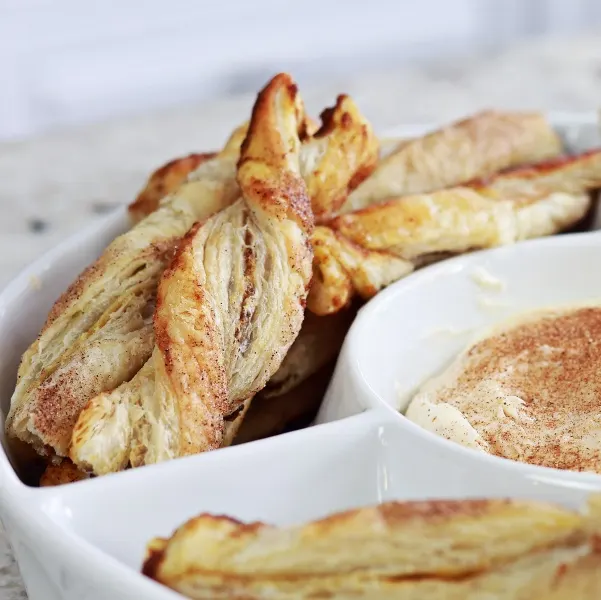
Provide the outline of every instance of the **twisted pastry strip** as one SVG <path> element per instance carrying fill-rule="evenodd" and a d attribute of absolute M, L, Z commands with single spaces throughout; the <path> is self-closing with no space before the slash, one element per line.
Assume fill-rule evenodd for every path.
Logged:
<path fill-rule="evenodd" d="M 222 598 L 271 599 L 276 600 L 307 598 L 348 598 L 416 600 L 479 600 L 483 598 L 514 600 L 538 597 L 560 600 L 592 600 L 598 598 L 601 581 L 601 554 L 595 538 L 600 526 L 599 500 L 592 497 L 587 514 L 578 513 L 546 503 L 492 499 L 413 502 L 391 502 L 375 507 L 355 509 L 298 527 L 279 528 L 259 523 L 245 524 L 230 518 L 203 514 L 180 527 L 170 539 L 155 539 L 149 545 L 142 573 L 194 600 Z M 583 595 L 573 595 L 576 589 Z"/>
<path fill-rule="evenodd" d="M 218 448 L 223 444 L 227 417 L 248 407 L 250 400 L 277 370 L 301 328 L 313 257 L 309 241 L 313 220 L 307 189 L 299 171 L 300 132 L 303 121 L 302 103 L 289 76 L 280 74 L 261 92 L 256 103 L 238 167 L 238 181 L 243 198 L 203 223 L 195 225 L 184 239 L 172 264 L 164 273 L 159 286 L 155 318 L 156 345 L 151 359 L 132 380 L 111 393 L 99 395 L 82 412 L 73 433 L 71 457 L 78 465 L 102 473 L 150 463 Z"/>
<path fill-rule="evenodd" d="M 241 135 L 237 131 L 220 154 L 200 165 L 197 172 L 172 195 L 167 197 L 160 208 L 111 243 L 95 263 L 86 269 L 54 305 L 38 338 L 23 355 L 6 425 L 7 434 L 32 444 L 39 453 L 66 456 L 74 424 L 85 403 L 97 394 L 114 388 L 132 377 L 150 356 L 153 346 L 152 317 L 158 280 L 171 258 L 177 243 L 195 221 L 206 218 L 234 201 L 239 193 L 235 175 Z"/>
<path fill-rule="evenodd" d="M 339 212 L 346 214 L 392 197 L 429 192 L 463 183 L 478 177 L 486 177 L 504 169 L 522 164 L 539 162 L 560 155 L 562 143 L 543 115 L 533 113 L 506 113 L 494 111 L 485 111 L 419 138 L 400 142 L 397 148 L 382 159 L 375 172 L 351 193 Z"/>
<path fill-rule="evenodd" d="M 382 288 L 410 272 L 422 261 L 432 255 L 456 253 L 508 244 L 521 240 L 555 233 L 575 223 L 585 215 L 590 205 L 589 191 L 601 186 L 601 151 L 597 150 L 577 156 L 502 173 L 488 180 L 426 194 L 397 198 L 332 220 L 327 226 L 317 227 L 314 233 L 314 277 L 307 307 L 318 315 L 331 314 L 347 304 L 355 294 L 368 299 Z"/>

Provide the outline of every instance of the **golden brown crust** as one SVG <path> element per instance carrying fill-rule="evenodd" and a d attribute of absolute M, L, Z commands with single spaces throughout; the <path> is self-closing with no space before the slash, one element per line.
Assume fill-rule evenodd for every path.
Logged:
<path fill-rule="evenodd" d="M 456 253 L 508 244 L 521 240 L 555 233 L 571 226 L 585 215 L 590 205 L 589 191 L 601 185 L 601 151 L 593 151 L 577 156 L 501 173 L 485 181 L 479 180 L 460 186 L 430 193 L 396 198 L 334 219 L 314 232 L 315 255 L 314 266 L 315 274 L 307 307 L 317 314 L 328 314 L 347 304 L 355 294 L 367 299 L 385 286 L 412 271 L 415 265 L 429 255 Z"/>
<path fill-rule="evenodd" d="M 91 293 L 95 286 L 115 276 L 120 264 L 125 268 L 120 285 L 123 290 L 132 284 L 130 274 L 139 269 L 138 280 L 146 282 L 141 294 L 138 311 L 129 318 L 139 319 L 138 313 L 151 311 L 147 307 L 154 302 L 154 287 L 183 229 L 193 216 L 207 216 L 226 205 L 234 198 L 237 187 L 230 184 L 214 186 L 213 180 L 216 171 L 236 160 L 241 141 L 249 128 L 246 124 L 236 130 L 216 159 L 203 160 L 173 198 L 168 197 L 167 205 L 159 212 L 111 245 L 98 261 L 84 272 L 54 306 L 42 335 L 49 338 L 49 329 L 59 316 L 62 320 L 50 344 L 60 344 L 60 338 L 73 324 L 69 319 L 69 312 L 77 316 L 90 313 L 85 308 L 92 298 L 96 306 L 102 306 Z M 81 352 L 77 353 L 75 347 L 69 354 L 59 349 L 52 369 L 46 364 L 43 372 L 34 370 L 37 350 L 34 344 L 30 351 L 33 361 L 24 360 L 23 365 L 26 380 L 20 389 L 21 409 L 16 405 L 13 417 L 9 422 L 10 430 L 33 444 L 43 453 L 47 444 L 60 455 L 66 454 L 75 420 L 90 397 L 110 391 L 124 381 L 129 381 L 147 359 L 153 342 L 151 332 L 146 325 L 138 330 L 138 339 L 127 346 L 121 340 L 113 339 L 94 348 L 94 362 L 99 360 L 106 370 L 101 378 L 85 354 L 90 350 L 84 338 L 80 338 Z M 324 123 L 314 141 L 309 135 L 315 132 L 315 124 L 305 118 L 299 126 L 300 134 L 307 139 L 302 149 L 307 182 L 321 181 L 314 189 L 324 207 L 337 203 L 342 190 L 348 189 L 373 160 L 373 155 L 377 148 L 371 130 L 349 98 L 341 97 L 335 107 L 324 115 Z M 120 292 L 100 289 L 101 299 L 104 292 L 107 309 Z M 263 136 L 266 140 L 277 123 L 267 120 L 264 114 Z M 165 219 L 173 219 L 174 234 L 165 239 Z M 204 208 L 198 205 L 195 196 L 200 193 L 211 195 Z M 308 213 L 297 217 L 307 223 Z M 127 319 L 122 318 L 123 327 L 129 327 Z M 184 161 L 185 168 L 191 168 L 191 161 Z M 46 363 L 46 358 L 39 357 L 38 364 Z M 31 412 L 31 404 L 41 407 Z M 81 327 L 84 331 L 89 325 L 82 322 Z M 108 361 L 107 352 L 113 359 Z"/>
<path fill-rule="evenodd" d="M 479 177 L 486 177 L 504 169 L 522 164 L 539 162 L 559 155 L 562 149 L 559 138 L 543 115 L 536 113 L 507 113 L 496 111 L 485 111 L 421 137 L 404 142 L 382 159 L 374 173 L 350 195 L 341 212 L 348 213 L 396 196 L 419 194 L 457 185 Z"/>
<path fill-rule="evenodd" d="M 186 180 L 190 173 L 194 171 L 199 165 L 216 157 L 216 152 L 193 154 L 170 161 L 153 172 L 145 186 L 138 195 L 135 201 L 128 206 L 128 212 L 134 223 L 138 222 L 158 208 L 161 200 L 166 196 L 176 191 Z"/>
<path fill-rule="evenodd" d="M 593 585 L 599 581 L 594 569 L 600 564 L 597 552 L 598 514 L 593 505 L 587 513 L 576 513 L 544 503 L 503 500 L 456 500 L 452 501 L 396 502 L 339 513 L 301 527 L 278 528 L 259 523 L 245 524 L 230 518 L 201 515 L 179 528 L 170 539 L 152 540 L 143 569 L 144 574 L 193 599 L 216 598 L 343 598 L 347 597 L 446 600 L 450 598 L 475 600 L 484 596 L 504 600 L 518 600 L 537 590 L 545 597 L 568 600 L 566 581 L 578 589 L 599 592 Z M 583 600 L 593 600 L 594 595 L 584 595 Z"/>
<path fill-rule="evenodd" d="M 41 477 L 39 483 L 40 487 L 46 487 L 62 485 L 88 479 L 89 475 L 80 470 L 69 460 L 66 459 L 58 464 L 49 463 Z"/>
<path fill-rule="evenodd" d="M 324 110 L 321 116 L 322 125 L 308 144 L 315 147 L 316 153 L 308 152 L 304 155 L 312 159 L 315 154 L 319 155 L 319 162 L 310 165 L 306 163 L 301 166 L 312 202 L 312 208 L 317 222 L 324 221 L 337 213 L 351 191 L 355 188 L 372 173 L 378 161 L 379 147 L 378 141 L 369 123 L 361 114 L 352 99 L 345 95 L 340 95 L 334 107 Z"/>
<path fill-rule="evenodd" d="M 310 203 L 299 168 L 300 132 L 304 117 L 302 103 L 289 76 L 279 75 L 259 94 L 239 162 L 237 178 L 242 198 L 204 223 L 195 225 L 182 241 L 174 261 L 164 273 L 159 286 L 154 321 L 156 344 L 151 360 L 132 380 L 108 395 L 95 398 L 80 415 L 74 434 L 70 455 L 76 464 L 100 474 L 122 468 L 128 460 L 132 467 L 218 448 L 228 441 L 227 418 L 245 408 L 278 368 L 301 328 L 313 257 L 308 240 L 312 226 Z"/>
<path fill-rule="evenodd" d="M 299 137 L 303 143 L 301 155 L 301 169 L 312 200 L 312 208 L 317 222 L 332 217 L 338 210 L 350 192 L 371 174 L 377 163 L 379 152 L 378 141 L 368 121 L 363 117 L 350 97 L 342 95 L 337 98 L 335 106 L 323 111 L 320 126 L 306 115 L 299 127 Z M 133 204 L 128 207 L 135 223 L 157 209 L 163 197 L 176 190 L 199 165 L 214 157 L 215 153 L 194 154 L 171 161 L 153 173 L 144 189 Z M 244 124 L 234 132 L 220 155 L 228 154 L 230 148 L 237 152 L 248 131 L 248 124 Z M 265 123 L 266 129 L 272 129 L 276 123 Z"/>
<path fill-rule="evenodd" d="M 317 189 L 324 206 L 332 205 L 338 200 L 341 189 L 348 189 L 373 153 L 373 140 L 369 129 L 349 98 L 340 98 L 338 104 L 325 118 L 325 124 L 317 138 L 309 137 L 316 127 L 298 110 L 290 111 L 286 121 L 274 113 L 272 92 L 269 88 L 258 97 L 239 165 L 239 183 L 246 197 L 278 219 L 293 222 L 303 231 L 310 232 L 312 225 L 312 214 L 301 193 L 298 183 L 298 165 L 293 166 L 292 152 L 300 152 L 300 172 L 308 182 L 322 176 L 322 185 Z M 159 407 L 174 388 L 170 385 L 161 388 L 156 385 L 156 377 L 163 381 L 171 375 L 165 370 L 158 372 L 154 365 L 160 349 L 167 347 L 160 341 L 169 339 L 168 324 L 174 320 L 167 306 L 176 306 L 180 294 L 174 293 L 172 300 L 166 302 L 159 287 L 158 307 L 164 309 L 165 318 L 155 324 L 157 347 L 153 358 L 133 379 L 110 392 L 100 395 L 89 404 L 81 415 L 73 437 L 71 455 L 77 463 L 89 469 L 92 463 L 97 463 L 96 473 L 125 467 L 128 460 L 133 466 L 144 461 L 146 442 L 136 444 L 135 440 L 146 436 L 141 429 L 148 428 L 147 419 L 135 419 L 137 426 L 127 419 L 125 406 L 141 406 L 141 391 Z M 237 255 L 241 240 L 245 246 L 245 269 L 253 267 L 253 239 L 258 245 L 258 251 L 263 252 L 251 214 L 235 206 L 227 209 L 204 228 L 206 233 L 214 225 L 220 232 L 228 223 L 231 248 L 226 248 L 225 242 L 215 242 L 216 233 L 202 243 L 223 243 L 221 258 Z M 221 415 L 236 413 L 236 418 L 228 422 L 226 436 L 229 440 L 243 419 L 244 413 L 237 414 L 235 405 L 218 409 Z M 114 444 L 101 450 L 107 455 L 99 459 L 94 438 L 101 441 L 104 435 L 112 435 Z M 306 265 L 307 246 L 299 246 L 293 261 L 296 266 Z M 213 437 L 197 442 L 207 449 L 224 444 Z M 279 135 L 283 127 L 291 128 L 293 119 L 297 140 Z M 172 289 L 185 286 L 185 282 L 175 283 L 175 273 L 170 269 L 163 279 L 174 277 Z M 247 331 L 247 318 L 242 310 L 240 332 Z M 358 159 L 348 160 L 339 152 L 342 147 Z M 244 236 L 235 239 L 236 227 L 246 230 Z M 301 275 L 307 282 L 311 275 L 309 269 Z M 208 432 L 212 427 L 207 419 L 202 427 Z M 181 261 L 187 241 L 178 255 L 177 261 Z M 285 247 L 292 249 L 294 245 L 286 241 Z M 168 417 L 175 423 L 176 413 Z M 195 261 L 189 257 L 188 267 Z M 287 93 L 296 93 L 292 86 Z M 111 423 L 120 423 L 113 430 Z M 298 148 L 300 137 L 305 140 Z M 182 267 L 177 273 L 188 272 Z M 245 293 L 253 292 L 251 285 Z M 285 190 L 285 201 L 280 193 Z M 127 450 L 133 445 L 138 449 Z M 214 269 L 224 268 L 217 264 Z M 204 325 L 209 328 L 209 320 Z"/>

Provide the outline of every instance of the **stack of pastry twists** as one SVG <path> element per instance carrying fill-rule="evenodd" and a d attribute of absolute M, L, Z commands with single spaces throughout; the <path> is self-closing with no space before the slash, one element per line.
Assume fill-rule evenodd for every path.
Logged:
<path fill-rule="evenodd" d="M 433 258 L 557 232 L 579 220 L 590 206 L 588 191 L 601 183 L 600 153 L 557 160 L 562 144 L 542 115 L 485 112 L 422 137 L 390 144 L 382 155 L 372 129 L 350 98 L 340 95 L 334 107 L 323 112 L 320 127 L 302 113 L 298 96 L 293 104 L 273 100 L 293 85 L 287 75 L 278 75 L 260 94 L 250 122 L 238 127 L 221 151 L 187 156 L 157 170 L 129 210 L 135 225 L 112 243 L 55 304 L 40 335 L 23 356 L 7 422 L 7 434 L 33 446 L 38 453 L 53 460 L 69 456 L 82 468 L 98 474 L 229 444 L 234 439 L 254 395 L 259 394 L 244 440 L 278 431 L 307 410 L 315 410 L 314 394 L 296 392 L 314 379 L 321 390 L 359 302 Z M 312 316 L 301 329 L 277 298 L 288 288 L 269 279 L 284 282 L 282 250 L 300 270 L 291 235 L 292 222 L 301 228 L 313 253 L 312 283 L 306 303 Z M 276 190 L 292 204 L 266 230 L 257 210 Z M 258 339 L 254 327 L 263 332 L 263 307 L 269 307 L 287 320 L 291 338 L 268 334 L 285 329 L 283 321 Z M 291 173 L 309 198 L 302 226 L 290 215 L 301 214 Z M 269 402 L 279 402 L 282 418 L 269 408 L 271 428 L 264 426 L 257 411 L 268 412 Z M 188 372 L 200 342 L 207 362 Z M 551 159 L 556 161 L 527 168 L 517 166 Z M 252 282 L 247 261 L 257 262 Z M 283 406 L 291 398 L 298 410 Z"/>
<path fill-rule="evenodd" d="M 241 195 L 252 192 L 258 175 L 250 177 L 246 163 L 256 165 L 255 171 L 265 180 L 273 176 L 273 185 L 287 186 L 290 181 L 279 172 L 289 164 L 259 163 L 257 148 L 277 154 L 282 148 L 283 125 L 289 121 L 283 105 L 264 101 L 282 87 L 292 85 L 288 76 L 282 74 L 270 82 L 260 97 L 249 128 L 242 126 L 216 156 L 201 163 L 175 192 L 159 200 L 151 192 L 135 211 L 158 208 L 113 242 L 93 265 L 86 270 L 55 305 L 40 336 L 24 354 L 7 424 L 8 434 L 32 445 L 41 454 L 61 458 L 69 455 L 75 424 L 89 402 L 87 416 L 106 399 L 104 392 L 129 395 L 128 387 L 118 387 L 136 377 L 134 384 L 143 386 L 153 378 L 155 334 L 161 322 L 153 318 L 159 279 L 170 262 L 179 241 L 194 224 L 215 215 L 224 230 L 247 229 L 246 221 L 240 222 L 239 213 L 230 208 Z M 350 98 L 341 95 L 334 108 L 324 112 L 322 127 L 317 132 L 311 121 L 299 115 L 295 136 L 302 141 L 295 159 L 307 189 L 316 195 L 314 201 L 327 210 L 328 202 L 339 203 L 377 162 L 378 144 L 373 132 Z M 242 161 L 237 169 L 241 138 L 253 161 Z M 71 454 L 82 466 L 89 464 L 79 454 L 80 443 L 75 443 Z M 235 239 L 238 246 L 253 248 L 252 229 L 249 238 Z M 110 434 L 101 421 L 89 423 L 89 436 L 99 427 Z M 122 402 L 116 401 L 114 419 L 123 418 Z M 223 277 L 223 286 L 229 281 L 226 273 L 210 272 L 208 278 Z M 281 263 L 268 261 L 268 270 L 271 275 Z M 306 206 L 306 220 L 312 219 L 311 207 Z M 122 423 L 114 434 L 123 435 Z M 224 443 L 232 438 L 226 431 Z M 112 457 L 107 457 L 109 464 L 116 464 Z M 235 418 L 230 412 L 223 417 Z M 235 431 L 235 422 L 228 430 Z"/>
<path fill-rule="evenodd" d="M 314 280 L 307 308 L 319 315 L 329 314 L 348 304 L 355 294 L 367 300 L 380 290 L 432 257 L 509 244 L 522 240 L 553 234 L 570 226 L 585 216 L 591 204 L 590 190 L 601 187 L 601 150 L 579 156 L 564 158 L 531 167 L 518 168 L 481 180 L 425 194 L 401 196 L 335 218 L 326 225 L 316 228 L 313 237 L 315 252 Z"/>
<path fill-rule="evenodd" d="M 541 115 L 526 113 L 511 114 L 488 111 L 416 139 L 401 141 L 380 161 L 374 171 L 341 202 L 329 202 L 329 211 L 322 208 L 316 214 L 319 224 L 312 237 L 315 252 L 314 278 L 308 302 L 308 309 L 318 315 L 332 314 L 348 305 L 355 295 L 367 300 L 386 286 L 433 259 L 471 250 L 486 248 L 559 232 L 581 219 L 590 207 L 590 190 L 601 187 L 601 154 L 597 151 L 574 157 L 560 157 L 561 145 L 559 138 Z"/>
<path fill-rule="evenodd" d="M 468 500 L 391 503 L 337 514 L 301 527 L 279 528 L 259 523 L 244 524 L 232 519 L 204 514 L 184 524 L 168 539 L 155 539 L 149 545 L 143 573 L 194 600 L 226 598 L 264 599 L 337 598 L 420 600 L 524 600 L 538 597 L 547 600 L 595 600 L 601 592 L 601 556 L 598 540 L 601 524 L 598 498 L 591 498 L 587 512 L 578 513 L 544 503 L 504 500 Z"/>

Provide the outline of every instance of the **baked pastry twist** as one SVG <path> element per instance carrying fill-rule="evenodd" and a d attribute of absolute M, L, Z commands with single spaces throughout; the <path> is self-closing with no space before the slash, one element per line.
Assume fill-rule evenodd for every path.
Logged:
<path fill-rule="evenodd" d="M 599 500 L 594 499 L 586 513 L 582 514 L 544 503 L 493 499 L 416 502 L 391 502 L 376 507 L 351 510 L 299 527 L 279 528 L 259 523 L 244 524 L 232 519 L 204 514 L 179 527 L 170 539 L 155 539 L 149 545 L 143 573 L 194 600 L 232 598 L 284 600 L 295 598 L 348 598 L 416 600 L 518 600 L 538 597 L 559 600 L 594 600 L 601 594 L 601 555 L 596 539 L 600 525 Z"/>
<path fill-rule="evenodd" d="M 70 457 L 80 466 L 99 474 L 218 448 L 225 442 L 227 418 L 246 408 L 256 392 L 262 389 L 278 368 L 301 328 L 312 263 L 312 253 L 309 239 L 314 222 L 306 186 L 300 172 L 301 132 L 304 114 L 301 101 L 289 77 L 280 74 L 261 93 L 254 108 L 248 135 L 243 145 L 237 176 L 242 198 L 202 224 L 196 224 L 184 238 L 174 260 L 161 279 L 154 318 L 156 345 L 151 359 L 131 381 L 110 392 L 94 398 L 82 412 L 73 433 Z"/>
<path fill-rule="evenodd" d="M 354 182 L 348 195 L 337 199 L 336 203 L 323 206 L 319 200 L 312 202 L 318 222 L 338 212 L 347 213 L 393 197 L 428 192 L 460 184 L 477 178 L 486 177 L 507 168 L 547 160 L 558 156 L 562 151 L 561 140 L 541 113 L 485 111 L 418 138 L 397 140 L 390 139 L 382 140 L 381 157 L 376 169 L 369 165 L 369 158 L 375 159 L 373 152 L 376 143 L 367 124 L 351 105 L 348 115 L 341 112 L 329 121 L 338 128 L 351 118 L 364 121 L 367 135 L 363 135 L 368 160 Z M 140 196 L 130 207 L 131 214 L 148 214 L 157 208 L 159 196 L 169 191 L 200 161 L 204 161 L 211 154 L 195 154 L 169 162 L 154 173 Z M 359 158 L 356 152 L 357 142 L 352 138 L 363 134 L 357 127 L 348 127 L 346 139 L 354 141 L 351 159 Z M 330 153 L 345 153 L 344 137 L 340 136 L 338 147 L 329 146 Z M 310 136 L 318 128 L 309 122 Z"/>
<path fill-rule="evenodd" d="M 306 144 L 311 150 L 301 153 L 301 170 L 306 181 L 316 222 L 325 221 L 337 213 L 351 192 L 363 181 L 370 176 L 379 161 L 379 143 L 369 123 L 361 114 L 352 99 L 345 95 L 340 95 L 334 107 L 327 109 L 321 113 L 322 126 Z"/>
<path fill-rule="evenodd" d="M 515 169 L 495 176 L 486 181 L 478 180 L 465 185 L 429 193 L 396 198 L 334 219 L 325 226 L 317 227 L 313 236 L 315 256 L 314 277 L 307 307 L 318 315 L 329 314 L 348 304 L 355 294 L 367 299 L 392 282 L 409 273 L 418 265 L 435 257 L 507 244 L 530 238 L 553 234 L 573 225 L 585 215 L 591 204 L 590 191 L 601 186 L 601 151 L 595 150 L 578 156 L 563 158 L 533 166 Z"/>
<path fill-rule="evenodd" d="M 562 150 L 561 141 L 544 116 L 538 113 L 485 111 L 418 138 L 402 141 L 382 159 L 374 173 L 351 193 L 341 209 L 342 214 L 351 212 L 396 196 L 419 194 L 457 185 L 480 177 L 486 177 L 506 168 L 543 161 L 558 156 Z"/>

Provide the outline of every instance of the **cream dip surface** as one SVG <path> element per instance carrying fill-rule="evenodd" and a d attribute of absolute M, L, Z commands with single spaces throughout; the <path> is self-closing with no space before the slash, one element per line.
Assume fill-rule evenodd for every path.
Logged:
<path fill-rule="evenodd" d="M 485 333 L 456 358 L 444 372 L 428 381 L 410 401 L 406 414 L 407 418 L 424 428 L 448 439 L 477 450 L 527 463 L 570 470 L 601 472 L 601 302 L 594 305 L 563 307 L 521 314 Z"/>

